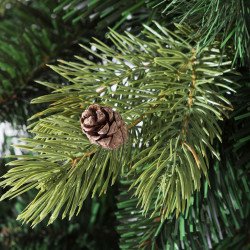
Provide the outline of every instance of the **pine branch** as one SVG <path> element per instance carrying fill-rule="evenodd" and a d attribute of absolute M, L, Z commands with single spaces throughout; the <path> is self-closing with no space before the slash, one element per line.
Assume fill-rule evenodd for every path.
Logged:
<path fill-rule="evenodd" d="M 29 89 L 33 89 L 32 93 L 42 91 L 33 87 L 33 80 L 41 78 L 41 69 L 45 68 L 47 63 L 52 63 L 54 59 L 60 57 L 65 58 L 65 50 L 71 45 L 72 41 L 80 40 L 83 35 L 78 29 L 84 25 L 85 32 L 84 37 L 91 37 L 91 31 L 94 27 L 99 29 L 98 33 L 106 29 L 106 22 L 109 18 L 108 24 L 112 25 L 120 19 L 120 15 L 113 15 L 115 11 L 122 11 L 121 15 L 126 8 L 133 10 L 128 2 L 125 3 L 125 9 L 120 7 L 124 4 L 119 3 L 114 6 L 114 10 L 107 16 L 102 14 L 111 6 L 109 1 L 102 5 L 98 2 L 89 3 L 87 8 L 87 2 L 75 1 L 69 4 L 68 1 L 64 1 L 58 7 L 56 2 L 52 1 L 32 1 L 28 2 L 12 1 L 1 1 L 0 10 L 4 13 L 4 17 L 0 25 L 0 43 L 1 47 L 0 52 L 1 57 L 0 64 L 0 80 L 1 82 L 0 95 L 1 108 L 1 115 L 0 119 L 9 121 L 13 123 L 25 122 L 29 108 L 25 105 L 21 105 L 18 101 L 13 101 L 11 107 L 17 106 L 16 110 L 11 109 L 9 103 L 13 100 L 12 96 L 26 96 L 25 94 Z M 71 11 L 75 15 L 78 10 L 83 14 L 84 23 L 77 23 L 70 24 L 63 21 L 60 13 L 65 11 Z M 93 19 L 89 20 L 88 15 L 95 15 L 95 11 L 101 12 L 101 16 L 100 20 Z M 136 5 L 135 10 L 138 10 L 145 1 L 141 1 L 141 3 Z M 141 23 L 145 18 L 145 13 L 142 19 L 138 16 L 138 22 Z M 83 12 L 79 6 L 86 7 Z M 6 5 L 8 5 L 11 9 L 6 9 Z M 126 17 L 131 13 L 128 10 Z M 71 16 L 67 15 L 66 21 Z M 136 15 L 132 20 L 137 20 Z M 73 53 L 71 47 L 69 53 Z M 122 18 L 123 22 L 127 19 Z M 148 13 L 147 17 L 151 15 Z"/>
<path fill-rule="evenodd" d="M 220 47 L 225 49 L 231 51 L 234 64 L 243 65 L 247 65 L 250 59 L 249 50 L 250 35 L 249 34 L 249 15 L 250 5 L 249 1 L 239 0 L 196 0 L 188 1 L 184 0 L 178 1 L 173 0 L 168 3 L 165 1 L 160 2 L 156 1 L 152 1 L 155 5 L 164 7 L 163 12 L 168 15 L 170 14 L 175 16 L 175 21 L 179 23 L 188 23 L 196 31 L 193 36 L 199 37 L 199 46 L 204 47 L 208 46 L 216 40 L 216 39 L 220 41 Z"/>
<path fill-rule="evenodd" d="M 245 228 L 249 215 L 249 183 L 245 175 L 241 175 L 242 169 L 237 169 L 230 165 L 219 167 L 218 162 L 210 172 L 210 188 L 205 180 L 200 193 L 196 193 L 191 199 L 189 209 L 187 210 L 177 218 L 173 216 L 162 222 L 157 215 L 151 218 L 143 216 L 143 211 L 137 206 L 138 200 L 131 197 L 132 193 L 128 194 L 126 191 L 128 187 L 127 181 L 122 182 L 120 195 L 118 197 L 118 207 L 117 218 L 120 222 L 117 231 L 121 235 L 120 242 L 120 248 L 123 249 L 170 249 L 176 246 L 181 249 L 211 249 L 221 244 L 226 244 L 225 240 L 233 235 L 237 235 L 238 230 Z M 247 235 L 247 231 L 241 233 L 241 237 L 245 238 L 244 234 Z M 154 210 L 154 205 L 152 204 L 149 209 Z M 227 240 L 227 244 L 233 243 Z"/>
<path fill-rule="evenodd" d="M 70 1 L 66 0 L 61 0 L 59 5 L 54 9 L 55 13 L 59 13 L 63 15 L 63 20 L 70 21 L 74 24 L 80 22 L 80 21 L 84 23 L 88 21 L 98 20 L 97 30 L 107 29 L 105 28 L 111 25 L 113 29 L 116 29 L 122 25 L 129 27 L 133 26 L 150 21 L 152 18 L 156 19 L 158 15 L 155 14 L 160 14 L 160 8 L 153 8 L 152 1 L 146 0 L 140 0 L 136 1 L 132 0 L 125 1 L 107 0 L 83 0 Z"/>
<path fill-rule="evenodd" d="M 15 0 L 1 0 L 0 3 L 0 18 L 3 17 L 7 8 L 11 7 L 12 4 L 16 4 L 17 1 Z"/>
<path fill-rule="evenodd" d="M 185 211 L 195 190 L 200 190 L 201 176 L 208 177 L 207 170 L 210 155 L 219 158 L 217 150 L 213 148 L 213 140 L 220 139 L 221 132 L 218 123 L 232 106 L 224 96 L 227 91 L 233 92 L 230 81 L 224 75 L 230 65 L 228 61 L 221 63 L 221 55 L 219 50 L 215 48 L 207 48 L 197 57 L 197 49 L 187 35 L 190 31 L 187 27 L 179 26 L 176 32 L 172 32 L 155 23 L 154 27 L 145 26 L 145 30 L 140 38 L 127 33 L 123 36 L 111 30 L 109 37 L 115 48 L 109 46 L 98 40 L 92 44 L 92 49 L 82 46 L 96 58 L 97 63 L 77 56 L 78 62 L 60 61 L 60 66 L 51 66 L 52 69 L 68 80 L 70 84 L 65 86 L 44 82 L 43 84 L 53 89 L 53 93 L 35 99 L 33 103 L 51 103 L 49 107 L 33 116 L 31 120 L 39 118 L 39 121 L 34 121 L 30 128 L 35 135 L 33 139 L 24 139 L 27 143 L 20 147 L 33 153 L 34 156 L 26 156 L 10 163 L 11 166 L 16 166 L 5 175 L 1 185 L 12 187 L 2 198 L 13 197 L 35 187 L 39 190 L 38 195 L 19 217 L 25 222 L 31 221 L 34 226 L 51 212 L 50 222 L 53 222 L 65 204 L 63 218 L 68 214 L 70 218 L 80 209 L 86 196 L 105 193 L 108 185 L 114 182 L 118 175 L 130 171 L 129 175 L 140 175 L 132 184 L 131 188 L 135 187 L 135 193 L 144 212 L 159 216 L 163 220 L 175 212 L 177 216 Z M 130 141 L 123 151 L 106 151 L 91 145 L 80 131 L 79 118 L 84 108 L 93 102 L 117 108 L 130 128 Z M 154 205 L 154 210 L 149 209 Z"/>
<path fill-rule="evenodd" d="M 93 197 L 96 193 L 100 195 L 106 192 L 108 186 L 114 183 L 120 169 L 118 161 L 122 159 L 121 153 L 124 151 L 104 151 L 94 149 L 95 147 L 89 145 L 85 138 L 81 136 L 80 128 L 76 125 L 74 120 L 60 116 L 55 117 L 51 116 L 42 121 L 42 127 L 39 121 L 31 131 L 37 135 L 32 139 L 22 139 L 27 145 L 19 145 L 20 148 L 28 150 L 34 153 L 34 155 L 23 155 L 18 157 L 19 159 L 8 164 L 10 166 L 18 166 L 8 171 L 3 177 L 7 180 L 2 181 L 0 185 L 13 187 L 2 196 L 2 199 L 10 197 L 13 198 L 33 188 L 40 189 L 36 197 L 18 218 L 26 222 L 32 221 L 32 226 L 34 226 L 45 218 L 49 213 L 53 211 L 49 223 L 50 224 L 58 217 L 60 210 L 64 210 L 61 218 L 65 218 L 68 213 L 70 218 L 76 213 L 78 214 L 86 197 L 91 193 Z M 88 153 L 94 150 L 95 154 Z M 58 143 L 62 144 L 59 147 Z"/>
<path fill-rule="evenodd" d="M 118 197 L 118 207 L 117 218 L 120 222 L 117 230 L 121 236 L 120 241 L 120 249 L 172 249 L 177 246 L 180 249 L 230 249 L 237 248 L 247 249 L 249 245 L 248 239 L 249 231 L 249 206 L 250 194 L 249 190 L 250 184 L 246 174 L 249 170 L 248 150 L 249 120 L 248 110 L 249 102 L 249 93 L 245 90 L 249 88 L 249 73 L 245 72 L 243 76 L 233 77 L 235 82 L 242 84 L 237 89 L 237 94 L 230 97 L 235 107 L 235 112 L 231 113 L 231 118 L 224 124 L 223 135 L 223 144 L 221 148 L 222 162 L 215 161 L 209 171 L 210 189 L 208 182 L 203 179 L 200 192 L 193 195 L 191 199 L 189 208 L 177 218 L 172 216 L 163 222 L 157 221 L 157 215 L 151 218 L 143 216 L 143 212 L 137 205 L 138 199 L 132 198 L 133 192 L 128 194 L 126 191 L 129 185 L 137 179 L 136 175 L 133 180 L 127 181 L 126 179 L 121 181 L 120 193 Z M 149 209 L 154 211 L 154 204 L 151 204 Z"/>

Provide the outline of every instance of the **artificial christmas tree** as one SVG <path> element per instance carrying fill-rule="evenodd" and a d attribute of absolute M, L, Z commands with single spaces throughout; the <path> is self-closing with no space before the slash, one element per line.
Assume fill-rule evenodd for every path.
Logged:
<path fill-rule="evenodd" d="M 17 4 L 8 11 L 34 9 L 36 14 L 46 13 L 53 24 L 43 32 L 39 40 L 46 44 L 28 41 L 35 46 L 32 54 L 39 56 L 31 75 L 25 70 L 16 75 L 10 70 L 15 62 L 4 60 L 1 78 L 5 83 L 2 94 L 23 91 L 34 80 L 52 92 L 33 99 L 32 104 L 41 105 L 29 120 L 28 130 L 33 138 L 24 138 L 19 146 L 25 154 L 11 157 L 18 158 L 7 163 L 10 168 L 0 183 L 6 190 L 1 199 L 18 197 L 35 189 L 37 194 L 17 218 L 23 222 L 35 226 L 48 218 L 48 224 L 55 223 L 61 218 L 72 218 L 81 212 L 90 197 L 115 195 L 110 186 L 118 187 L 116 198 L 111 204 L 116 205 L 117 231 L 120 238 L 119 245 L 120 249 L 245 249 L 249 248 L 247 225 L 249 218 L 249 182 L 247 175 L 249 168 L 249 156 L 247 152 L 249 145 L 249 30 L 248 23 L 250 6 L 248 1 L 221 1 L 217 0 L 167 1 L 144 0 L 140 1 L 65 1 L 46 1 L 47 7 L 40 1 Z M 38 36 L 37 29 L 46 28 L 45 24 L 32 21 L 32 34 Z M 12 79 L 23 79 L 21 89 Z M 19 44 L 15 38 L 15 51 L 19 51 Z M 41 48 L 47 48 L 45 55 L 41 56 Z M 49 63 L 49 68 L 41 71 L 45 63 Z M 27 64 L 24 68 L 28 70 L 32 64 Z M 73 44 L 81 43 L 81 47 Z"/>

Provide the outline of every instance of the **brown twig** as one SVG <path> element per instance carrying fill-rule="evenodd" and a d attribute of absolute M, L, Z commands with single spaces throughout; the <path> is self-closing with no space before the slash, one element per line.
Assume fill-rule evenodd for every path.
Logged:
<path fill-rule="evenodd" d="M 0 98 L 0 104 L 3 104 L 11 100 L 17 99 L 17 95 L 15 94 L 12 95 L 6 98 Z"/>
<path fill-rule="evenodd" d="M 193 99 L 195 90 L 196 82 L 195 65 L 196 53 L 195 49 L 192 49 L 192 56 L 190 62 L 192 71 L 191 80 L 191 85 L 189 91 L 187 103 L 189 110 L 192 107 L 193 103 Z M 183 142 L 184 140 L 185 142 L 185 138 L 187 133 L 189 121 L 189 114 L 186 114 L 186 115 L 183 120 L 182 133 L 182 134 L 184 138 Z"/>
<path fill-rule="evenodd" d="M 185 142 L 181 143 L 185 146 L 186 146 L 186 147 L 192 154 L 198 167 L 199 169 L 200 167 L 200 161 L 198 156 L 195 151 L 190 145 Z"/>
<path fill-rule="evenodd" d="M 81 157 L 79 157 L 72 159 L 72 167 L 75 167 L 78 162 L 84 157 L 89 157 L 95 153 L 96 153 L 97 149 L 95 149 L 89 152 L 83 153 L 85 154 Z"/>
<path fill-rule="evenodd" d="M 143 115 L 142 115 L 137 119 L 131 123 L 128 127 L 128 129 L 130 129 L 140 123 L 143 119 L 145 115 L 144 113 Z"/>

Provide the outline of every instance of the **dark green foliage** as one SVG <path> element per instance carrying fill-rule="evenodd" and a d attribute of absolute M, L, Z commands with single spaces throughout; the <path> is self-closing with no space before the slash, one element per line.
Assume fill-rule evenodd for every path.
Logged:
<path fill-rule="evenodd" d="M 127 21 L 127 27 L 131 27 L 132 24 L 127 20 L 127 16 L 143 6 L 144 1 L 141 1 L 131 8 L 132 1 L 119 2 L 113 5 L 111 1 L 107 1 L 102 4 L 98 1 L 74 1 L 69 4 L 69 1 L 61 1 L 59 5 L 56 1 L 33 1 L 23 2 L 6 0 L 1 2 L 0 11 L 3 15 L 0 25 L 0 122 L 6 120 L 14 124 L 24 123 L 27 119 L 29 115 L 39 111 L 34 107 L 29 107 L 30 100 L 36 96 L 43 93 L 44 89 L 39 88 L 31 81 L 47 74 L 46 63 L 52 63 L 57 58 L 63 58 L 72 57 L 75 49 L 71 46 L 85 37 L 86 41 L 92 34 L 92 28 L 98 29 L 98 35 L 104 34 L 107 29 L 107 25 L 118 25 Z M 154 15 L 149 8 L 146 13 L 138 14 L 138 18 L 132 18 L 139 25 L 142 21 L 151 20 L 149 16 Z M 82 22 L 75 22 L 76 14 L 81 13 L 80 18 Z M 73 25 L 69 20 L 74 16 Z M 88 24 L 88 29 L 81 29 Z M 88 16 L 95 16 L 95 18 L 88 18 Z M 116 11 L 117 15 L 111 15 Z M 62 15 L 66 10 L 66 15 Z M 4 8 L 9 5 L 8 9 Z M 119 19 L 123 16 L 122 20 Z"/>
<path fill-rule="evenodd" d="M 173 0 L 168 2 L 164 1 L 152 1 L 156 4 L 164 7 L 163 13 L 167 15 L 171 14 L 175 16 L 174 21 L 176 22 L 187 23 L 197 31 L 193 35 L 199 38 L 199 43 L 202 48 L 207 46 L 216 40 L 220 42 L 220 47 L 231 51 L 234 64 L 239 63 L 245 65 L 249 65 L 250 56 L 249 51 L 250 47 L 250 1 L 246 0 L 190 0 L 192 1 L 183 0 L 177 1 Z"/>
<path fill-rule="evenodd" d="M 38 77 L 45 70 L 46 64 L 61 53 L 61 50 L 67 46 L 73 35 L 67 27 L 59 24 L 55 17 L 51 18 L 53 8 L 57 5 L 51 1 L 35 1 L 27 4 L 16 3 L 8 10 L 6 10 L 5 14 L 0 23 L 0 80 L 1 84 L 0 91 L 0 108 L 1 112 L 0 117 L 1 121 L 7 120 L 13 123 L 23 123 L 32 111 L 28 105 L 30 98 L 42 93 L 41 89 L 37 88 L 32 82 L 34 78 Z"/>
<path fill-rule="evenodd" d="M 46 89 L 36 86 L 32 86 L 32 84 L 27 86 L 21 88 L 21 89 L 11 96 L 9 96 L 0 104 L 1 106 L 0 111 L 1 109 L 0 116 L 0 121 L 3 121 L 8 122 L 16 126 L 16 125 L 21 126 L 27 123 L 28 118 L 33 114 L 37 112 L 41 109 L 41 107 L 35 106 L 31 106 L 30 103 L 31 100 L 42 93 L 47 93 Z"/>
<path fill-rule="evenodd" d="M 214 249 L 219 250 L 223 250 L 228 249 L 232 250 L 236 249 L 245 250 L 249 250 L 250 246 L 249 239 L 249 232 L 248 225 L 246 224 L 247 226 L 244 226 L 231 237 L 229 237 L 221 241 Z"/>
<path fill-rule="evenodd" d="M 161 224 L 158 215 L 151 218 L 146 217 L 142 215 L 142 211 L 136 207 L 138 200 L 132 198 L 126 191 L 129 186 L 122 184 L 122 191 L 118 199 L 118 205 L 119 211 L 116 217 L 121 221 L 118 230 L 121 236 L 120 245 L 121 249 L 138 249 L 139 247 L 147 249 L 172 249 L 175 245 L 182 249 L 207 249 L 217 246 L 221 240 L 234 236 L 240 229 L 244 234 L 244 230 L 248 230 L 246 224 L 249 219 L 249 213 L 250 209 L 249 205 L 250 195 L 249 190 L 250 186 L 248 181 L 246 175 L 242 175 L 242 169 L 237 170 L 233 169 L 231 165 L 224 166 L 224 168 L 219 168 L 218 162 L 210 172 L 210 187 L 206 181 L 200 193 L 196 194 L 190 201 L 190 208 L 183 214 L 177 218 L 173 216 Z"/>
<path fill-rule="evenodd" d="M 4 250 L 10 249 L 17 250 L 42 250 L 53 249 L 57 250 L 80 249 L 106 249 L 108 250 L 117 249 L 118 236 L 115 231 L 114 222 L 115 224 L 114 209 L 114 190 L 109 190 L 109 195 L 100 199 L 88 199 L 84 205 L 84 210 L 78 216 L 71 220 L 59 220 L 47 227 L 45 222 L 33 229 L 27 225 L 23 225 L 19 222 L 16 221 L 16 217 L 24 208 L 28 200 L 32 199 L 34 195 L 33 193 L 29 193 L 24 196 L 20 197 L 9 202 L 1 202 L 0 207 L 1 211 L 0 220 L 0 248 Z"/>
<path fill-rule="evenodd" d="M 52 11 L 46 6 L 46 2 L 38 2 L 40 3 L 27 5 L 19 4 L 17 8 L 13 8 L 6 12 L 4 18 L 0 24 L 0 48 L 1 62 L 0 60 L 1 70 L 0 79 L 2 86 L 0 90 L 1 101 L 4 102 L 5 98 L 14 94 L 16 90 L 14 88 L 21 88 L 28 82 L 34 78 L 34 74 L 38 68 L 41 70 L 45 67 L 45 64 L 49 61 L 52 54 L 58 52 L 64 44 L 62 43 L 64 42 L 58 43 L 59 40 L 67 42 L 67 37 L 70 33 L 66 33 L 66 36 L 62 36 L 61 34 L 65 35 L 65 30 L 59 27 L 55 20 L 50 18 Z M 29 15 L 24 14 L 29 11 Z M 17 80 L 18 84 L 14 83 Z"/>
<path fill-rule="evenodd" d="M 228 131 L 226 132 L 229 148 L 222 148 L 227 154 L 228 157 L 234 160 L 238 167 L 246 166 L 246 172 L 250 167 L 250 156 L 249 152 L 250 144 L 250 88 L 250 68 L 241 68 L 240 71 L 242 76 L 235 80 L 239 86 L 237 89 L 237 95 L 232 98 L 232 102 L 235 108 L 235 110 L 232 115 L 231 122 L 233 119 L 233 122 L 229 123 L 231 127 L 231 133 Z"/>
<path fill-rule="evenodd" d="M 58 5 L 55 9 L 55 13 L 62 13 L 64 21 L 70 21 L 74 24 L 80 22 L 80 21 L 84 23 L 93 22 L 93 21 L 97 23 L 96 29 L 99 30 L 105 29 L 110 26 L 115 29 L 119 27 L 124 23 L 123 29 L 129 27 L 134 29 L 136 25 L 141 25 L 142 22 L 148 22 L 152 20 L 152 19 L 157 20 L 161 12 L 161 8 L 153 8 L 152 0 L 129 0 L 125 1 L 109 0 L 77 0 L 73 1 L 65 0 L 60 0 Z"/>
<path fill-rule="evenodd" d="M 133 181 L 125 179 L 120 181 L 120 193 L 117 198 L 118 202 L 117 204 L 118 210 L 116 216 L 119 221 L 119 225 L 117 226 L 117 230 L 120 236 L 120 243 L 119 245 L 121 249 L 131 249 L 148 248 L 155 247 L 155 238 L 158 236 L 154 234 L 161 228 L 162 224 L 160 221 L 159 215 L 157 215 L 152 218 L 147 217 L 143 215 L 143 211 L 137 207 L 138 199 L 132 196 L 134 192 L 128 192 L 128 190 Z"/>

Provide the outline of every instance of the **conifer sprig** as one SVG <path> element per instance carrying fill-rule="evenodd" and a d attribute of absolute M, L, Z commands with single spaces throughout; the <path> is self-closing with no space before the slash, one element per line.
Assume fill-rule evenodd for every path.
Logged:
<path fill-rule="evenodd" d="M 162 13 L 174 16 L 175 22 L 188 24 L 195 29 L 194 36 L 197 36 L 199 40 L 199 46 L 203 48 L 218 40 L 220 44 L 220 48 L 230 52 L 233 59 L 233 64 L 246 65 L 249 63 L 250 57 L 249 51 L 250 35 L 249 24 L 250 20 L 249 16 L 250 8 L 250 2 L 243 0 L 193 0 L 189 1 L 183 0 L 178 1 L 172 0 L 167 3 L 164 1 L 157 2 L 156 0 L 151 2 L 157 7 L 162 6 Z"/>
<path fill-rule="evenodd" d="M 150 248 L 157 249 L 173 248 L 177 246 L 181 249 L 231 249 L 238 248 L 247 249 L 249 244 L 246 235 L 249 225 L 249 215 L 250 185 L 247 174 L 250 166 L 248 149 L 250 141 L 249 136 L 249 92 L 244 91 L 249 88 L 249 73 L 245 73 L 244 76 L 233 77 L 234 81 L 240 83 L 236 89 L 238 94 L 229 96 L 236 110 L 230 114 L 230 120 L 226 121 L 228 130 L 224 130 L 223 137 L 223 145 L 220 149 L 222 157 L 220 162 L 216 159 L 210 162 L 210 168 L 208 174 L 210 185 L 207 180 L 202 179 L 200 192 L 196 192 L 190 200 L 190 204 L 189 208 L 177 218 L 171 215 L 167 220 L 160 222 L 159 214 L 155 214 L 152 218 L 143 216 L 143 212 L 137 205 L 139 199 L 132 197 L 134 189 L 127 193 L 127 188 L 135 181 L 136 175 L 133 180 L 128 180 L 124 178 L 120 181 L 120 192 L 118 198 L 118 207 L 117 218 L 120 222 L 117 228 L 120 235 L 120 249 L 146 249 Z M 151 205 L 149 213 L 155 208 Z"/>
<path fill-rule="evenodd" d="M 2 198 L 13 197 L 35 187 L 39 194 L 18 218 L 25 222 L 31 222 L 34 226 L 51 213 L 50 223 L 62 212 L 62 218 L 69 214 L 69 219 L 80 209 L 86 196 L 105 193 L 108 185 L 113 183 L 118 176 L 128 172 L 128 176 L 138 176 L 131 185 L 144 212 L 150 212 L 151 216 L 157 215 L 163 220 L 175 211 L 176 215 L 184 211 L 194 191 L 200 189 L 201 175 L 207 176 L 210 155 L 219 158 L 217 150 L 213 146 L 214 139 L 220 140 L 221 131 L 218 124 L 232 107 L 225 97 L 226 91 L 232 93 L 231 83 L 225 76 L 230 64 L 226 57 L 221 58 L 221 53 L 215 45 L 198 53 L 195 41 L 191 39 L 189 27 L 177 26 L 176 32 L 172 32 L 155 23 L 152 27 L 146 26 L 141 38 L 128 33 L 121 35 L 111 30 L 109 36 L 113 44 L 112 48 L 98 40 L 91 44 L 92 49 L 82 46 L 95 57 L 98 63 L 78 56 L 76 62 L 60 61 L 60 66 L 51 66 L 51 68 L 69 81 L 69 85 L 63 86 L 44 82 L 43 84 L 53 89 L 53 93 L 35 99 L 33 103 L 51 103 L 47 109 L 33 116 L 31 120 L 37 119 L 30 125 L 31 132 L 35 134 L 33 139 L 25 140 L 26 144 L 20 147 L 32 152 L 34 156 L 23 156 L 9 164 L 15 167 L 7 173 L 0 185 L 12 187 Z M 80 130 L 79 119 L 82 112 L 91 102 L 116 108 L 130 128 L 130 141 L 122 150 L 110 152 L 90 145 Z"/>

